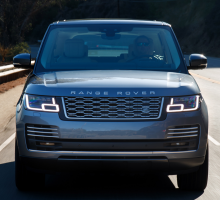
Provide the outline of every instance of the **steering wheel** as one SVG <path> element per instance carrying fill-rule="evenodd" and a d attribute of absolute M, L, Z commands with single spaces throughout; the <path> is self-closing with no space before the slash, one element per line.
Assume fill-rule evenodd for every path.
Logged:
<path fill-rule="evenodd" d="M 137 57 L 131 59 L 126 62 L 129 62 L 137 60 L 142 60 L 140 59 L 146 60 L 144 59 L 152 60 L 158 60 L 156 58 L 151 55 L 146 55 L 148 54 Z M 151 59 L 150 58 L 151 56 Z"/>

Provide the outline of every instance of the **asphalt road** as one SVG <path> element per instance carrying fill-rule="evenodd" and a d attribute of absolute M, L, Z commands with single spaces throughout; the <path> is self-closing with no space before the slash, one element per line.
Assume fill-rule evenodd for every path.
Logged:
<path fill-rule="evenodd" d="M 179 190 L 176 181 L 176 176 L 155 175 L 133 174 L 122 174 L 118 175 L 112 174 L 85 174 L 76 172 L 75 174 L 68 174 L 46 175 L 46 186 L 44 191 L 37 191 L 21 192 L 16 189 L 14 182 L 14 139 L 4 148 L 1 150 L 2 141 L 10 137 L 15 131 L 15 118 L 12 119 L 4 132 L 4 136 L 0 135 L 0 200 L 11 199 L 42 199 L 101 199 L 99 200 L 108 199 L 127 200 L 132 199 L 179 199 L 220 200 L 220 146 L 216 145 L 220 142 L 220 106 L 219 102 L 220 96 L 220 83 L 216 82 L 220 80 L 220 76 L 218 75 L 220 71 L 220 59 L 210 58 L 209 60 L 210 66 L 204 70 L 190 71 L 196 76 L 194 76 L 201 90 L 209 109 L 209 134 L 216 142 L 216 144 L 209 140 L 210 153 L 209 170 L 209 180 L 207 188 L 204 192 L 188 192 Z"/>

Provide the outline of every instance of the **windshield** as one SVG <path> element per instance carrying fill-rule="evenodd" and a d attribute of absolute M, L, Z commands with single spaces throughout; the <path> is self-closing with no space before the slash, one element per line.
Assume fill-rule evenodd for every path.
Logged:
<path fill-rule="evenodd" d="M 42 47 L 38 63 L 37 64 L 36 72 L 58 71 L 69 70 L 144 70 L 169 71 L 186 73 L 186 71 L 174 40 L 170 27 L 162 26 L 148 26 L 126 25 L 96 25 L 69 26 L 52 26 L 49 31 Z"/>

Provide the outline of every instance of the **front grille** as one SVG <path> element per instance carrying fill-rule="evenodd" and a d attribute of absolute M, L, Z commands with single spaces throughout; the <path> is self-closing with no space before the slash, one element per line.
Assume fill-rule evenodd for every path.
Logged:
<path fill-rule="evenodd" d="M 167 139 L 171 139 L 172 141 L 172 143 L 167 143 L 165 146 L 174 150 L 172 151 L 183 151 L 194 150 L 198 149 L 200 128 L 199 125 L 186 125 L 184 126 L 178 126 L 168 127 L 167 130 Z"/>
<path fill-rule="evenodd" d="M 63 97 L 65 108 L 66 113 L 66 117 L 71 118 L 115 118 L 119 119 L 134 118 L 141 118 L 156 119 L 160 117 L 163 100 L 163 98 L 161 97 L 104 97 Z"/>

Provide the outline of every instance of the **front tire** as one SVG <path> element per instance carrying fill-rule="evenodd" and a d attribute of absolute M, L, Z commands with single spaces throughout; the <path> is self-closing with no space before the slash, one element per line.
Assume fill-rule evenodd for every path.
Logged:
<path fill-rule="evenodd" d="M 198 171 L 192 173 L 186 174 L 177 175 L 177 180 L 179 188 L 183 190 L 187 190 L 202 191 L 206 188 L 208 180 L 208 174 L 209 156 L 209 149 L 207 144 L 206 156 L 205 154 L 205 160 L 203 164 L 199 167 Z"/>
<path fill-rule="evenodd" d="M 45 183 L 45 174 L 37 173 L 27 170 L 23 164 L 19 156 L 18 146 L 17 144 L 17 140 L 15 140 L 15 181 L 16 187 L 20 190 L 26 190 L 43 188 Z"/>

